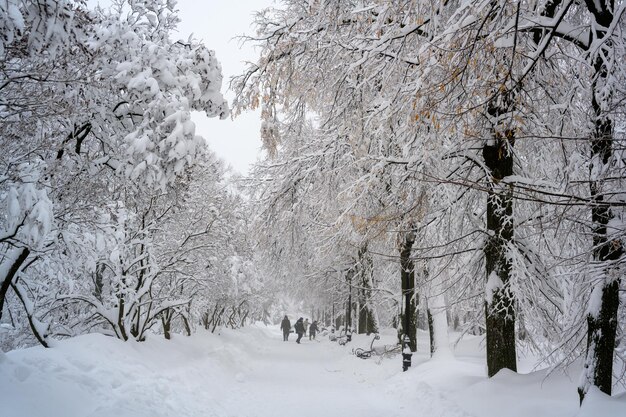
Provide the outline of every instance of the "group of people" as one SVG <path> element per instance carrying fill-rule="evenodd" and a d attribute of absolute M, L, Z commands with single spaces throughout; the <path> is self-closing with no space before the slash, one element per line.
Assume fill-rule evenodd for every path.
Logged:
<path fill-rule="evenodd" d="M 298 336 L 296 343 L 300 344 L 302 337 L 306 335 L 308 330 L 309 340 L 314 340 L 318 330 L 318 326 L 317 321 L 313 321 L 310 325 L 308 318 L 305 321 L 301 316 L 294 325 L 295 332 Z M 283 340 L 288 342 L 288 338 L 291 331 L 291 323 L 286 314 L 281 323 L 281 329 L 283 332 Z"/>

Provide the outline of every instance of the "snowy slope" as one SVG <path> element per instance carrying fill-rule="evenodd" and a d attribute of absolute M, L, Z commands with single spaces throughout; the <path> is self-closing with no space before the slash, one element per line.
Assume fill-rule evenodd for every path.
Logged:
<path fill-rule="evenodd" d="M 429 361 L 423 352 L 414 356 L 414 365 L 408 373 L 401 373 L 401 358 L 360 360 L 349 353 L 356 345 L 369 346 L 370 337 L 356 336 L 353 344 L 342 347 L 323 338 L 317 341 L 304 340 L 301 345 L 283 341 L 278 329 L 254 326 L 237 331 L 222 330 L 220 336 L 202 332 L 192 337 L 175 336 L 170 342 L 155 336 L 144 343 L 126 342 L 97 334 L 87 335 L 60 342 L 53 349 L 33 348 L 0 354 L 0 417 L 78 417 L 243 416 L 358 416 L 362 417 L 443 416 L 551 416 L 624 416 L 626 397 L 608 399 L 600 393 L 593 393 L 583 409 L 578 408 L 574 382 L 564 375 L 554 374 L 547 378 L 543 371 L 521 376 L 506 371 L 489 380 L 484 377 L 484 362 L 477 339 L 462 342 L 457 350 L 457 359 Z M 393 331 L 389 331 L 376 344 L 393 343 Z"/>

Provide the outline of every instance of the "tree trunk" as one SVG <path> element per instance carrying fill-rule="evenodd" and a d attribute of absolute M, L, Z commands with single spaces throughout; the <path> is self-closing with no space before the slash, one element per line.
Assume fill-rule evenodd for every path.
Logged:
<path fill-rule="evenodd" d="M 415 291 L 415 278 L 414 263 L 411 257 L 411 252 L 415 239 L 415 233 L 411 231 L 405 234 L 400 250 L 401 279 L 402 293 L 404 300 L 404 312 L 402 325 L 404 333 L 410 337 L 409 346 L 412 352 L 417 351 L 417 295 Z"/>
<path fill-rule="evenodd" d="M 189 320 L 185 314 L 181 314 L 181 319 L 182 319 L 185 330 L 185 334 L 188 336 L 191 336 L 192 332 Z"/>
<path fill-rule="evenodd" d="M 118 295 L 118 309 L 117 326 L 116 333 L 119 338 L 125 341 L 129 339 L 126 331 L 125 322 L 125 301 L 122 295 Z"/>
<path fill-rule="evenodd" d="M 137 306 L 133 313 L 133 316 L 131 320 L 130 333 L 133 338 L 138 339 L 140 334 L 140 323 L 141 315 L 140 306 Z"/>
<path fill-rule="evenodd" d="M 433 322 L 433 317 L 430 308 L 426 309 L 427 314 L 427 318 L 430 342 L 430 354 L 431 358 L 434 354 L 435 350 L 435 334 Z"/>
<path fill-rule="evenodd" d="M 234 319 L 235 316 L 237 312 L 235 308 L 236 307 L 232 307 L 230 316 L 229 316 L 227 325 L 231 327 L 231 329 L 235 329 L 236 327 L 236 323 Z"/>
<path fill-rule="evenodd" d="M 222 316 L 225 311 L 225 306 L 223 306 L 220 312 L 215 316 L 215 320 L 213 321 L 213 325 L 211 331 L 211 333 L 214 333 L 217 327 L 221 321 Z"/>
<path fill-rule="evenodd" d="M 209 316 L 208 311 L 202 314 L 201 321 L 202 326 L 203 324 L 204 329 L 208 329 L 209 323 Z"/>
<path fill-rule="evenodd" d="M 49 324 L 45 324 L 39 321 L 35 316 L 34 307 L 34 303 L 28 299 L 28 291 L 17 280 L 15 283 L 11 282 L 11 287 L 24 307 L 31 330 L 33 334 L 41 345 L 47 349 L 49 346 L 48 339 L 49 328 Z"/>
<path fill-rule="evenodd" d="M 503 178 L 513 174 L 513 159 L 514 131 L 508 128 L 501 132 L 495 125 L 493 141 L 496 145 L 484 144 L 483 151 L 485 165 L 489 168 L 491 176 L 487 201 L 487 227 L 489 235 L 484 247 L 486 272 L 486 299 L 485 304 L 487 367 L 489 378 L 505 367 L 516 372 L 515 320 L 514 297 L 510 290 L 509 283 L 511 272 L 511 265 L 507 255 L 507 249 L 512 243 L 514 229 L 513 224 L 513 209 L 511 187 L 500 183 Z M 489 114 L 497 120 L 510 110 L 513 93 L 504 93 L 502 100 L 505 104 L 489 105 Z"/>
<path fill-rule="evenodd" d="M 161 313 L 161 318 L 164 335 L 165 339 L 170 340 L 171 338 L 171 323 L 173 315 L 173 311 L 169 308 L 167 309 Z"/>
<path fill-rule="evenodd" d="M 348 272 L 346 277 L 348 285 L 348 297 L 346 309 L 346 313 L 345 320 L 346 320 L 345 327 L 346 331 L 351 330 L 352 322 L 352 279 L 355 271 L 351 268 Z"/>
<path fill-rule="evenodd" d="M 246 321 L 248 314 L 249 316 L 249 311 L 247 310 L 246 309 L 240 320 L 240 327 L 244 327 L 245 323 L 245 319 Z"/>
<path fill-rule="evenodd" d="M 1 265 L 0 270 L 5 271 L 7 272 L 1 277 L 2 281 L 0 285 L 0 318 L 1 320 L 7 292 L 20 268 L 24 263 L 31 251 L 27 248 L 18 249 L 16 248 L 8 252 L 12 255 L 16 255 L 14 259 L 8 254 L 5 255 L 5 262 L 10 262 L 10 265 Z"/>
<path fill-rule="evenodd" d="M 359 275 L 361 284 L 359 292 L 358 315 L 358 334 L 364 334 L 378 333 L 378 325 L 375 311 L 371 301 L 372 295 L 371 288 L 373 288 L 373 263 L 365 244 L 359 251 Z"/>
<path fill-rule="evenodd" d="M 216 318 L 218 311 L 219 307 L 219 303 L 216 303 L 215 307 L 214 307 L 212 315 L 210 320 L 208 320 L 208 312 L 206 313 L 207 319 L 207 321 L 205 327 L 207 330 L 211 327 L 216 320 Z"/>
<path fill-rule="evenodd" d="M 105 264 L 98 264 L 95 271 L 94 276 L 94 289 L 93 294 L 96 299 L 102 303 L 102 293 L 104 286 L 104 280 Z"/>
<path fill-rule="evenodd" d="M 609 40 L 604 42 L 604 49 L 598 52 L 593 61 L 594 73 L 592 85 L 592 107 L 594 119 L 594 131 L 591 138 L 590 193 L 592 204 L 591 210 L 593 239 L 593 260 L 601 279 L 595 284 L 590 301 L 591 305 L 587 317 L 588 332 L 587 337 L 587 350 L 581 383 L 578 389 L 581 404 L 591 385 L 595 385 L 607 395 L 611 395 L 612 389 L 613 360 L 618 317 L 620 276 L 618 271 L 612 270 L 612 263 L 622 257 L 624 251 L 619 238 L 612 238 L 612 233 L 607 226 L 614 216 L 610 208 L 604 201 L 604 194 L 611 191 L 605 189 L 606 184 L 603 177 L 610 166 L 613 158 L 613 122 L 603 109 L 610 108 L 611 94 L 607 96 L 605 91 L 612 91 L 606 88 L 608 73 L 605 51 L 611 49 L 613 43 Z M 603 39 L 606 35 L 604 28 L 610 27 L 613 22 L 613 2 L 598 0 L 586 0 L 587 9 L 593 14 L 596 24 L 592 25 L 595 39 Z"/>

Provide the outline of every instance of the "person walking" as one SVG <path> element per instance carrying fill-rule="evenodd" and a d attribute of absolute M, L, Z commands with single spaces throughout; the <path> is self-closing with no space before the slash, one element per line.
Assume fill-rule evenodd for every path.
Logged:
<path fill-rule="evenodd" d="M 288 341 L 291 325 L 287 315 L 285 315 L 285 316 L 281 323 L 281 329 L 283 332 L 283 339 L 284 341 Z"/>
<path fill-rule="evenodd" d="M 305 320 L 303 324 L 304 324 L 304 335 L 306 336 L 308 329 L 309 325 L 309 321 L 308 318 L 306 319 Z"/>
<path fill-rule="evenodd" d="M 318 326 L 317 321 L 312 321 L 314 322 L 310 325 L 309 332 L 309 340 L 314 340 L 316 336 L 316 333 L 318 329 Z"/>
<path fill-rule="evenodd" d="M 294 326 L 296 332 L 298 336 L 296 343 L 300 344 L 300 342 L 305 332 L 302 316 L 297 321 Z"/>

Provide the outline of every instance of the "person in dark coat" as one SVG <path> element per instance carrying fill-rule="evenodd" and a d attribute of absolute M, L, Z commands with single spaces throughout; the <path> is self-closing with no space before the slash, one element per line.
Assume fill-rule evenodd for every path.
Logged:
<path fill-rule="evenodd" d="M 300 317 L 295 324 L 294 327 L 298 337 L 296 341 L 299 345 L 305 331 L 302 317 Z"/>
<path fill-rule="evenodd" d="M 317 321 L 312 321 L 314 322 L 310 325 L 309 332 L 309 340 L 314 340 L 316 336 L 316 333 L 318 329 L 318 326 Z"/>
<path fill-rule="evenodd" d="M 287 315 L 285 315 L 285 316 L 281 323 L 281 329 L 283 332 L 283 339 L 284 341 L 288 341 L 288 337 L 290 332 L 291 325 Z"/>

